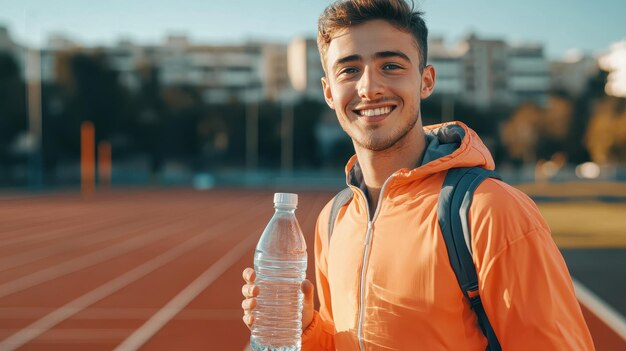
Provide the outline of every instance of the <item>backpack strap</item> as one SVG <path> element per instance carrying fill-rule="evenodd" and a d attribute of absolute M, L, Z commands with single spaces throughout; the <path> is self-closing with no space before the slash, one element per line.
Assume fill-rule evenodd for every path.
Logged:
<path fill-rule="evenodd" d="M 438 219 L 447 249 L 450 262 L 460 287 L 464 295 L 468 300 L 477 317 L 479 325 L 488 342 L 487 351 L 500 351 L 501 347 L 486 314 L 479 295 L 477 272 L 472 258 L 471 247 L 471 235 L 467 217 L 475 189 L 487 178 L 493 178 L 500 179 L 496 172 L 477 167 L 455 168 L 448 171 L 440 193 L 438 205 Z"/>
<path fill-rule="evenodd" d="M 328 244 L 332 236 L 333 230 L 339 210 L 351 200 L 353 196 L 352 190 L 350 188 L 346 188 L 341 191 L 334 197 L 329 218 L 328 229 Z"/>

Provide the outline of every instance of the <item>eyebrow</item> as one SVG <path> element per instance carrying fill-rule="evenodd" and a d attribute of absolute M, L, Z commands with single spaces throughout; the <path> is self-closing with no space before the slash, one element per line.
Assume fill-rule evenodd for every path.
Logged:
<path fill-rule="evenodd" d="M 406 61 L 411 62 L 410 58 L 407 55 L 400 51 L 381 51 L 383 52 L 378 52 L 374 54 L 375 59 L 376 58 L 392 58 L 397 57 L 395 58 L 400 58 Z"/>
<path fill-rule="evenodd" d="M 383 51 L 377 52 L 372 57 L 376 59 L 387 58 L 399 58 L 409 62 L 411 62 L 410 58 L 407 55 L 400 51 Z M 350 62 L 358 61 L 362 61 L 362 56 L 357 54 L 352 54 L 354 55 L 349 55 L 339 59 L 333 64 L 333 68 L 335 69 L 340 65 Z"/>
<path fill-rule="evenodd" d="M 339 66 L 346 63 L 351 62 L 358 61 L 362 61 L 362 56 L 357 54 L 353 54 L 353 55 L 346 56 L 337 60 L 333 65 L 333 69 L 335 69 Z"/>

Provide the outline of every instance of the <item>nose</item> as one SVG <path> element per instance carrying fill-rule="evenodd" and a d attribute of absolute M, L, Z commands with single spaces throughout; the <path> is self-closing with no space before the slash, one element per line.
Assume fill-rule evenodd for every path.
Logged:
<path fill-rule="evenodd" d="M 384 95 L 384 85 L 377 76 L 375 72 L 370 68 L 365 68 L 357 84 L 357 91 L 360 98 L 366 100 L 373 100 Z"/>

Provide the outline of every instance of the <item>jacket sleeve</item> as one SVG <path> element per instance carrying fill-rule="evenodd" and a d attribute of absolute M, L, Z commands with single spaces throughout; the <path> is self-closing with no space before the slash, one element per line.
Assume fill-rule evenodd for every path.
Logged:
<path fill-rule="evenodd" d="M 479 291 L 487 314 L 503 350 L 511 351 L 522 350 L 594 350 L 593 342 L 574 292 L 573 284 L 566 265 L 552 238 L 548 227 L 535 204 L 522 192 L 498 181 L 487 180 L 477 189 L 470 213 L 473 252 L 479 278 Z"/>
<path fill-rule="evenodd" d="M 302 351 L 316 351 L 335 350 L 334 339 L 334 325 L 331 302 L 329 285 L 327 277 L 327 265 L 328 237 L 326 227 L 323 223 L 328 223 L 329 206 L 327 205 L 321 213 L 316 224 L 314 249 L 315 257 L 316 289 L 320 305 L 319 312 L 315 311 L 314 317 L 312 322 L 302 334 Z"/>

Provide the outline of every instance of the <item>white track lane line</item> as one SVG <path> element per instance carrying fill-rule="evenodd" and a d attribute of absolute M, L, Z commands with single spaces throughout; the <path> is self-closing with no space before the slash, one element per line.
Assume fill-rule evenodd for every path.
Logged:
<path fill-rule="evenodd" d="M 104 217 L 100 217 L 94 220 L 93 218 L 87 223 L 85 223 L 85 217 L 86 211 L 79 213 L 73 213 L 74 208 L 65 208 L 58 211 L 58 214 L 52 215 L 44 219 L 38 216 L 38 222 L 28 226 L 21 225 L 14 229 L 8 229 L 12 232 L 15 231 L 18 235 L 0 241 L 0 249 L 14 244 L 27 244 L 31 242 L 39 243 L 50 239 L 54 240 L 58 235 L 59 232 L 63 233 L 68 229 L 82 229 L 86 227 L 92 227 L 95 225 L 106 224 L 112 219 Z M 127 206 L 115 209 L 121 213 L 130 215 L 123 217 L 115 217 L 116 220 L 128 221 L 137 216 L 136 206 Z M 50 229 L 50 223 L 57 223 L 59 220 L 67 227 Z M 156 209 L 157 210 L 145 211 L 141 214 L 148 217 L 151 214 L 156 214 L 160 211 Z M 111 209 L 111 206 L 97 205 L 99 211 L 107 211 Z M 22 223 L 28 223 L 32 216 L 27 216 L 17 222 Z M 41 209 L 42 205 L 37 205 L 38 209 Z M 116 222 L 114 225 L 120 224 Z M 31 232 L 35 229 L 35 233 Z"/>
<path fill-rule="evenodd" d="M 148 244 L 154 243 L 172 236 L 172 230 L 166 229 L 178 223 L 169 224 L 172 220 L 178 222 L 185 222 L 185 219 L 192 217 L 198 213 L 203 213 L 207 209 L 201 208 L 165 221 L 155 229 L 153 224 L 147 224 L 146 230 L 151 230 L 143 235 L 135 235 L 127 240 L 69 260 L 4 283 L 0 283 L 0 298 L 4 297 L 60 277 L 115 258 L 137 249 L 144 247 Z M 245 199 L 251 198 L 254 196 L 248 195 Z M 237 205 L 236 200 L 231 204 Z"/>
<path fill-rule="evenodd" d="M 34 234 L 26 234 L 11 238 L 3 239 L 0 243 L 0 248 L 4 248 L 8 246 L 25 244 L 26 245 L 33 243 L 41 243 L 47 241 L 54 240 L 60 237 L 72 236 L 72 233 L 67 233 L 66 230 L 71 229 L 82 229 L 90 225 L 98 225 L 107 223 L 108 219 L 104 219 L 97 221 L 93 221 L 89 224 L 84 223 L 84 219 L 80 219 L 69 221 L 68 218 L 64 218 L 62 222 L 67 226 L 63 228 L 50 229 L 50 222 L 34 226 L 31 230 L 38 230 L 42 231 Z M 133 216 L 129 216 L 130 219 Z"/>
<path fill-rule="evenodd" d="M 66 275 L 95 265 L 123 255 L 172 236 L 173 231 L 171 227 L 180 225 L 178 223 L 165 225 L 141 235 L 134 236 L 127 240 L 69 260 L 10 281 L 0 284 L 0 298 L 13 294 L 38 285 Z"/>
<path fill-rule="evenodd" d="M 87 293 L 59 308 L 12 335 L 6 339 L 0 342 L 0 351 L 12 351 L 22 346 L 50 329 L 62 321 L 83 310 L 87 307 L 125 287 L 177 258 L 183 254 L 207 242 L 226 231 L 230 231 L 234 228 L 229 227 L 234 223 L 228 221 L 224 221 L 211 228 L 199 234 L 135 268 Z M 240 221 L 236 223 L 237 225 L 249 222 L 257 217 L 248 217 L 248 220 Z"/>
<path fill-rule="evenodd" d="M 113 351 L 133 351 L 138 349 L 142 346 L 204 290 L 209 286 L 246 253 L 251 249 L 258 239 L 257 235 L 250 235 L 246 240 L 242 241 L 212 265 L 154 315 L 131 335 L 118 346 Z"/>
<path fill-rule="evenodd" d="M 573 280 L 574 286 L 579 302 L 593 313 L 610 328 L 614 331 L 626 342 L 626 318 L 614 309 L 581 283 L 574 279 Z"/>
<path fill-rule="evenodd" d="M 19 250 L 19 252 L 13 255 L 8 255 L 0 258 L 0 272 L 16 267 L 40 260 L 48 257 L 71 253 L 76 250 L 94 245 L 116 240 L 151 228 L 155 229 L 167 223 L 172 220 L 170 220 L 159 223 L 151 222 L 147 225 L 145 222 L 131 223 L 118 223 L 114 225 L 106 225 L 90 231 L 89 234 L 78 234 L 76 239 L 71 237 L 72 244 L 70 247 L 67 243 L 67 239 L 63 240 L 59 236 L 51 243 L 26 251 Z M 123 230 L 118 230 L 117 227 L 123 227 Z M 103 220 L 102 225 L 107 224 Z M 114 231 L 114 233 L 107 233 L 110 231 Z M 70 228 L 63 228 L 66 230 Z"/>
<path fill-rule="evenodd" d="M 108 307 L 92 308 L 88 307 L 81 311 L 80 316 L 74 316 L 73 320 L 138 320 L 147 320 L 159 310 L 159 308 L 130 308 L 124 307 L 112 308 Z M 180 320 L 205 320 L 209 321 L 220 320 L 240 320 L 241 309 L 184 309 L 176 318 Z M 36 307 L 0 307 L 0 320 L 4 321 L 18 319 L 35 319 L 50 312 L 50 308 Z M 9 335 L 17 332 L 21 329 L 4 329 L 0 328 L 0 334 Z M 123 336 L 128 336 L 132 331 Z"/>

